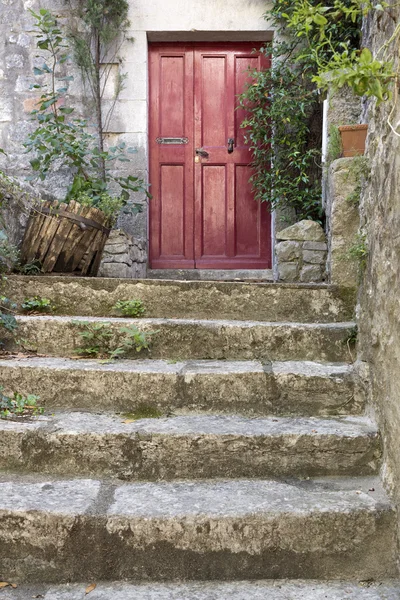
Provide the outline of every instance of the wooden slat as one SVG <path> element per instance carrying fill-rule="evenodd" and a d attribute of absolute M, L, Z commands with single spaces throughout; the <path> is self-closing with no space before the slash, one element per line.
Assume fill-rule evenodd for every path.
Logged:
<path fill-rule="evenodd" d="M 85 255 L 90 247 L 99 230 L 93 228 L 85 231 L 83 236 L 79 240 L 74 248 L 72 264 L 71 265 L 71 271 L 73 272 L 79 267 L 82 260 Z M 82 215 L 93 220 L 97 220 L 98 212 L 96 208 L 91 207 L 87 207 L 85 211 Z"/>
<path fill-rule="evenodd" d="M 40 206 L 38 210 L 33 209 L 31 213 L 29 225 L 26 231 L 21 251 L 21 260 L 25 263 L 30 263 L 37 258 L 37 251 L 40 245 L 42 228 L 46 222 L 46 216 L 40 212 Z M 41 206 L 48 208 L 51 203 L 47 201 Z"/>
<path fill-rule="evenodd" d="M 45 272 L 51 272 L 56 264 L 59 254 L 72 227 L 72 222 L 65 218 L 60 218 L 58 227 L 54 235 L 51 246 L 50 246 L 42 265 L 42 270 Z M 59 209 L 65 210 L 67 206 L 64 202 L 59 205 Z"/>
<path fill-rule="evenodd" d="M 84 229 L 80 227 L 78 223 L 74 223 L 69 236 L 63 248 L 62 253 L 64 254 L 63 265 L 63 272 L 72 272 L 75 270 L 76 256 L 78 250 L 80 246 L 85 247 L 92 235 L 93 228 L 87 227 Z M 81 216 L 86 218 L 90 209 L 90 207 L 83 206 L 75 202 L 76 206 L 75 212 Z M 55 270 L 59 270 L 59 265 L 57 262 Z"/>
<path fill-rule="evenodd" d="M 49 208 L 53 210 L 53 214 L 46 215 L 41 231 L 41 238 L 38 249 L 36 253 L 37 261 L 38 259 L 42 265 L 59 225 L 59 219 L 56 212 L 59 207 L 59 202 L 54 202 L 49 204 L 48 202 L 49 206 L 45 208 Z"/>
<path fill-rule="evenodd" d="M 101 252 L 102 248 L 101 246 L 103 238 L 104 233 L 98 230 L 93 238 L 91 245 L 88 249 L 87 257 L 86 257 L 84 266 L 82 270 L 82 275 L 85 275 L 89 273 L 93 274 L 93 266 L 91 269 L 92 262 L 96 257 L 96 252 Z M 96 215 L 95 220 L 101 224 L 105 226 L 107 220 L 106 216 L 99 209 L 93 209 L 96 211 Z"/>
<path fill-rule="evenodd" d="M 96 276 L 99 269 L 103 252 L 104 248 L 105 245 L 108 238 L 109 234 L 103 233 L 96 253 L 96 256 L 90 269 L 89 274 L 92 276 Z"/>
<path fill-rule="evenodd" d="M 71 220 L 71 228 L 67 237 L 65 238 L 64 243 L 60 250 L 57 260 L 53 269 L 56 272 L 68 272 L 68 264 L 71 263 L 71 255 L 75 240 L 78 236 L 81 237 L 82 229 L 78 224 Z M 78 202 L 71 200 L 68 206 L 68 212 L 75 214 L 80 214 L 83 207 Z"/>

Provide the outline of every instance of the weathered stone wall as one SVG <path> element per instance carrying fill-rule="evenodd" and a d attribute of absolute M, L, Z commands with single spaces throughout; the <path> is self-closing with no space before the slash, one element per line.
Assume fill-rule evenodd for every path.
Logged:
<path fill-rule="evenodd" d="M 286 282 L 299 282 L 308 283 L 313 282 L 318 283 L 323 281 L 325 277 L 325 271 L 327 252 L 326 238 L 323 229 L 318 223 L 308 220 L 303 220 L 281 231 L 276 234 L 277 243 L 275 248 L 277 261 L 278 280 Z"/>
<path fill-rule="evenodd" d="M 330 211 L 327 220 L 328 251 L 327 270 L 328 280 L 332 283 L 348 287 L 357 288 L 359 276 L 359 264 L 349 255 L 349 249 L 355 244 L 360 223 L 358 202 L 351 198 L 358 185 L 358 176 L 354 166 L 355 158 L 340 158 L 331 163 L 328 174 L 327 183 Z"/>
<path fill-rule="evenodd" d="M 135 239 L 121 230 L 116 229 L 111 232 L 105 246 L 99 270 L 98 276 L 103 277 L 112 277 L 136 279 L 145 278 L 147 267 L 146 263 L 147 261 L 146 249 L 144 244 L 141 240 Z"/>
<path fill-rule="evenodd" d="M 391 488 L 398 506 L 400 508 L 400 138 L 392 132 L 387 120 L 396 126 L 400 121 L 400 103 L 391 100 L 378 106 L 372 102 L 366 114 L 369 124 L 367 143 L 367 153 L 371 162 L 371 173 L 362 197 L 361 208 L 362 224 L 366 231 L 369 248 L 369 259 L 360 295 L 359 316 L 359 348 L 361 358 L 369 363 L 371 382 L 371 400 L 376 412 L 384 443 L 384 474 L 386 482 Z M 400 19 L 400 10 L 398 6 L 387 14 L 377 13 L 377 18 L 366 23 L 365 34 L 375 50 L 390 37 Z M 398 51 L 399 39 L 388 48 L 387 57 L 394 58 L 398 62 Z"/>

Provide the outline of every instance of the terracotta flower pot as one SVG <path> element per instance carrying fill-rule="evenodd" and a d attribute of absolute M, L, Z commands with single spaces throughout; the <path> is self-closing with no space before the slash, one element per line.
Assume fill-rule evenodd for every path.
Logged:
<path fill-rule="evenodd" d="M 342 157 L 350 157 L 358 155 L 363 155 L 365 150 L 365 143 L 367 134 L 368 126 L 367 124 L 361 124 L 357 125 L 352 125 L 340 126 L 338 127 L 341 137 L 343 151 L 342 152 Z"/>

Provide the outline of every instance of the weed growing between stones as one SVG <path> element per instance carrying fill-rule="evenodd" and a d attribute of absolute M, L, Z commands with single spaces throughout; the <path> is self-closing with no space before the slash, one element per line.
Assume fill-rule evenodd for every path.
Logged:
<path fill-rule="evenodd" d="M 124 357 L 134 351 L 138 353 L 144 350 L 148 350 L 150 346 L 150 338 L 155 332 L 142 332 L 134 325 L 119 328 L 117 332 L 113 331 L 109 323 L 102 323 L 86 321 L 72 321 L 72 325 L 78 329 L 78 333 L 82 345 L 75 348 L 75 353 L 82 357 L 101 358 L 111 360 Z"/>
<path fill-rule="evenodd" d="M 356 237 L 354 244 L 349 248 L 348 252 L 348 256 L 352 259 L 358 262 L 360 277 L 366 269 L 369 251 L 366 239 L 366 233 L 359 233 Z"/>
<path fill-rule="evenodd" d="M 113 305 L 113 310 L 120 316 L 125 317 L 138 318 L 144 315 L 145 309 L 143 302 L 140 300 L 125 300 L 127 301 L 118 300 L 114 306 Z"/>
<path fill-rule="evenodd" d="M 154 418 L 159 418 L 164 415 L 155 407 L 149 405 L 143 404 L 139 404 L 135 411 L 129 413 L 125 413 L 121 415 L 124 419 L 124 423 L 128 423 L 136 421 L 141 419 Z"/>
<path fill-rule="evenodd" d="M 36 416 L 43 414 L 44 408 L 39 406 L 38 403 L 40 397 L 35 395 L 29 394 L 25 396 L 15 391 L 12 396 L 8 396 L 3 393 L 4 388 L 0 385 L 0 418 L 5 419 L 9 419 L 24 418 Z"/>
<path fill-rule="evenodd" d="M 367 178 L 370 172 L 370 162 L 367 156 L 355 156 L 352 161 L 348 173 L 347 178 L 351 177 L 356 180 L 355 188 L 346 198 L 346 200 L 349 204 L 357 206 L 359 204 L 363 181 Z"/>
<path fill-rule="evenodd" d="M 335 160 L 341 157 L 342 153 L 342 145 L 340 133 L 338 127 L 332 124 L 329 129 L 329 139 L 327 155 L 327 161 L 328 165 Z"/>
<path fill-rule="evenodd" d="M 33 314 L 38 313 L 40 314 L 52 312 L 56 307 L 52 304 L 50 299 L 46 298 L 42 298 L 38 296 L 33 297 L 25 299 L 21 306 L 22 311 L 28 314 Z"/>
<path fill-rule="evenodd" d="M 350 355 L 352 361 L 354 361 L 352 350 L 354 350 L 357 342 L 358 336 L 358 327 L 356 324 L 349 332 L 348 336 L 343 340 L 343 344 L 345 344 L 346 345 Z"/>

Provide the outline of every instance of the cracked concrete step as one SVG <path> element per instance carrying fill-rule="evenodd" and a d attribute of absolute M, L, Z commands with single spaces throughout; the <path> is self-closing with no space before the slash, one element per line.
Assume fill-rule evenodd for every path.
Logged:
<path fill-rule="evenodd" d="M 352 320 L 355 306 L 355 290 L 338 288 L 337 286 L 304 284 L 262 284 L 231 282 L 160 281 L 93 278 L 8 276 L 5 284 L 8 296 L 22 303 L 25 298 L 37 295 L 51 299 L 58 314 L 98 316 L 111 316 L 113 307 L 117 300 L 140 299 L 145 303 L 147 317 L 170 318 L 174 317 L 181 318 L 230 319 L 272 321 L 300 320 L 304 322 L 320 321 L 324 322 Z"/>
<path fill-rule="evenodd" d="M 276 481 L 255 480 L 118 484 L 87 479 L 63 480 L 2 475 L 0 480 L 0 570 L 3 580 L 19 583 L 58 583 L 78 581 L 132 579 L 139 580 L 228 580 L 281 578 L 378 580 L 396 576 L 395 541 L 396 522 L 395 511 L 375 478 L 358 478 Z"/>
<path fill-rule="evenodd" d="M 0 420 L 0 469 L 44 473 L 67 476 L 88 476 L 118 478 L 126 480 L 167 480 L 176 479 L 262 477 L 348 475 L 371 475 L 378 472 L 381 457 L 380 440 L 375 424 L 365 417 L 350 417 L 338 419 L 296 418 L 249 419 L 235 416 L 185 416 L 132 420 L 113 414 L 95 414 L 74 412 L 43 416 L 31 421 L 20 422 Z"/>
<path fill-rule="evenodd" d="M 121 328 L 128 325 L 134 325 L 144 331 L 155 332 L 151 339 L 151 354 L 152 358 L 183 359 L 253 359 L 286 361 L 287 360 L 313 360 L 337 362 L 352 362 L 353 358 L 346 343 L 354 328 L 353 322 L 320 324 L 255 322 L 249 321 L 224 321 L 165 319 L 128 319 L 114 318 L 106 320 L 94 317 L 72 319 L 68 317 L 44 316 L 18 316 L 18 339 L 22 341 L 24 348 L 43 354 L 58 356 L 71 356 L 76 348 L 83 346 L 78 327 L 72 322 L 108 323 L 115 336 L 115 346 L 118 346 L 118 333 Z M 17 348 L 15 341 L 11 338 L 6 345 L 10 348 Z"/>
<path fill-rule="evenodd" d="M 283 415 L 321 415 L 360 414 L 364 407 L 364 396 L 355 381 L 354 367 L 346 364 L 325 364 L 313 362 L 282 362 L 262 363 L 258 361 L 199 361 L 171 362 L 160 360 L 123 360 L 105 364 L 95 360 L 81 360 L 47 357 L 0 360 L 0 378 L 8 393 L 16 391 L 26 394 L 33 393 L 40 396 L 42 405 L 49 409 L 77 409 L 93 411 L 98 410 L 121 412 L 132 412 L 143 404 L 154 407 L 164 413 L 188 411 L 223 413 L 235 413 L 245 415 L 262 416 L 270 414 Z"/>
<path fill-rule="evenodd" d="M 210 582 L 166 583 L 136 583 L 123 582 L 97 583 L 95 590 L 90 593 L 90 600 L 222 600 L 228 599 L 239 600 L 400 600 L 400 583 L 394 580 L 382 582 L 365 582 L 361 583 L 354 581 L 336 582 L 271 580 L 271 581 Z M 40 597 L 44 600 L 81 600 L 88 585 L 87 583 L 55 586 L 47 585 L 24 585 L 16 589 L 6 588 L 2 591 L 1 600 L 29 600 Z"/>

